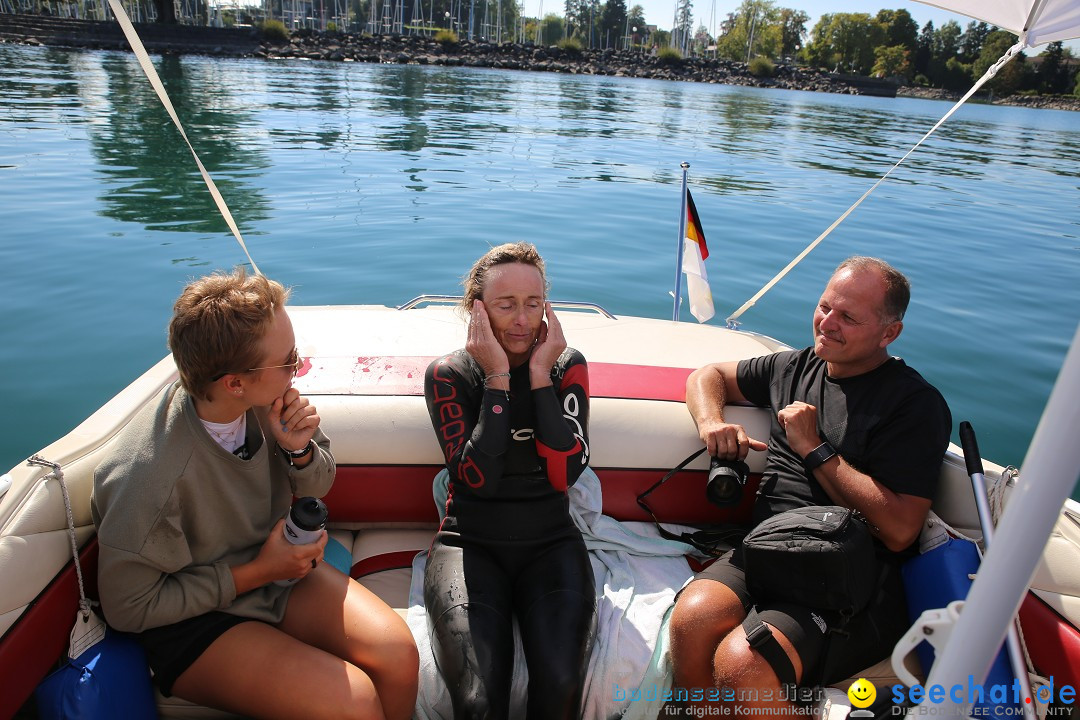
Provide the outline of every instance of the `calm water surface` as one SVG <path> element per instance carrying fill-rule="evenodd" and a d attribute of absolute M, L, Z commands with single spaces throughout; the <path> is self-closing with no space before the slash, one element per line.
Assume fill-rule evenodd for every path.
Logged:
<path fill-rule="evenodd" d="M 515 238 L 535 241 L 548 261 L 555 298 L 596 301 L 615 313 L 670 318 L 681 160 L 691 163 L 690 181 L 713 255 L 708 261 L 719 324 L 846 208 L 947 109 L 944 103 L 906 99 L 880 99 L 627 79 L 460 69 L 166 57 L 154 60 L 201 157 L 224 194 L 262 271 L 294 287 L 295 304 L 398 303 L 422 293 L 455 293 L 467 265 L 491 244 Z M 244 261 L 209 198 L 189 154 L 130 55 L 0 45 L 0 308 L 1 469 L 7 469 L 69 429 L 166 353 L 164 332 L 173 300 L 188 278 Z M 914 297 L 902 338 L 891 347 L 944 392 L 958 421 L 972 421 L 985 456 L 1020 465 L 1080 315 L 1080 114 L 970 105 L 958 113 L 809 258 L 743 317 L 744 326 L 798 346 L 809 343 L 811 310 L 833 266 L 852 253 L 881 255 L 910 275 Z"/>

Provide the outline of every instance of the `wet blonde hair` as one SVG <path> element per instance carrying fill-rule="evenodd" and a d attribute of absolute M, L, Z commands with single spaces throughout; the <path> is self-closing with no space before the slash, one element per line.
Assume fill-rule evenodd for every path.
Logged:
<path fill-rule="evenodd" d="M 472 310 L 474 301 L 482 298 L 488 271 L 497 265 L 509 263 L 519 263 L 533 266 L 539 271 L 546 296 L 548 288 L 544 261 L 533 244 L 524 242 L 502 244 L 492 248 L 474 263 L 473 267 L 462 279 L 464 294 L 460 304 L 460 310 L 467 316 Z"/>
<path fill-rule="evenodd" d="M 248 276 L 241 266 L 231 273 L 217 272 L 194 281 L 186 286 L 174 306 L 174 313 L 169 325 L 168 344 L 178 368 L 182 385 L 195 397 L 207 400 L 209 387 L 216 378 L 226 373 L 238 373 L 258 365 L 263 361 L 261 344 L 278 310 L 284 307 L 290 292 L 280 284 L 261 275 Z"/>

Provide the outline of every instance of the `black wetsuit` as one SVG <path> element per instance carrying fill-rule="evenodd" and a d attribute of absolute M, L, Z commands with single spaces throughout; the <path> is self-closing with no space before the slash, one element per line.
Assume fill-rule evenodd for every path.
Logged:
<path fill-rule="evenodd" d="M 484 388 L 483 371 L 463 349 L 432 362 L 424 380 L 427 405 L 450 475 L 446 515 L 430 550 L 425 576 L 424 594 L 434 654 L 451 696 L 456 718 L 508 718 L 514 653 L 512 618 L 517 617 L 529 676 L 528 717 L 532 720 L 576 718 L 595 624 L 594 577 L 582 537 L 570 518 L 567 491 L 588 463 L 588 371 L 583 355 L 568 347 L 551 370 L 553 386 L 532 390 L 527 363 L 511 371 L 509 392 Z"/>

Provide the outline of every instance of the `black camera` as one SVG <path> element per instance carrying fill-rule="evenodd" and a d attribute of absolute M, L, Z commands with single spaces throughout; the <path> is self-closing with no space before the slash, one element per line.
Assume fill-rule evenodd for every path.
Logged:
<path fill-rule="evenodd" d="M 749 468 L 745 462 L 737 460 L 724 460 L 713 456 L 711 460 L 706 489 L 706 496 L 709 501 L 720 507 L 729 507 L 738 504 L 742 497 L 749 473 Z"/>

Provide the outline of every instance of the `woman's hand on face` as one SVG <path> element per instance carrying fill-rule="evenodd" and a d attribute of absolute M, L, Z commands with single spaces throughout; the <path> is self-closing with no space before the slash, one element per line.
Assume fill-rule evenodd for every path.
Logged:
<path fill-rule="evenodd" d="M 279 446 L 289 451 L 297 451 L 306 447 L 311 440 L 320 423 L 320 418 L 315 407 L 294 388 L 289 388 L 282 398 L 276 399 L 269 409 L 270 430 Z"/>
<path fill-rule="evenodd" d="M 475 299 L 471 315 L 467 335 L 466 350 L 469 354 L 480 366 L 486 375 L 509 372 L 509 363 L 505 351 L 495 337 L 491 329 L 486 309 L 482 301 Z"/>
<path fill-rule="evenodd" d="M 567 346 L 561 325 L 552 308 L 550 302 L 545 302 L 545 309 L 546 322 L 542 323 L 537 341 L 530 358 L 529 363 L 530 373 L 549 375 L 552 368 Z"/>

